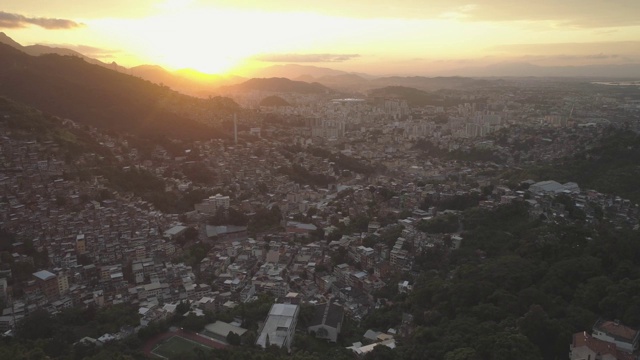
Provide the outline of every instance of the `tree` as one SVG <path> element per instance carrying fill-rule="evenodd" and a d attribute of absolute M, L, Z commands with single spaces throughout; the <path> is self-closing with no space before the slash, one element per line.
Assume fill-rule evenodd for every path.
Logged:
<path fill-rule="evenodd" d="M 396 358 L 394 350 L 384 345 L 378 345 L 373 348 L 373 350 L 367 353 L 364 358 L 366 360 L 393 360 Z"/>
<path fill-rule="evenodd" d="M 193 313 L 189 313 L 182 321 L 181 324 L 184 328 L 190 331 L 197 332 L 202 330 L 206 324 L 206 319 L 202 316 L 198 316 Z"/>
<path fill-rule="evenodd" d="M 231 345 L 237 346 L 241 345 L 241 336 L 233 332 L 229 332 L 227 336 L 226 337 L 227 343 L 229 343 Z"/>
<path fill-rule="evenodd" d="M 480 358 L 475 350 L 471 348 L 461 348 L 448 352 L 445 356 L 444 360 L 480 360 Z"/>
<path fill-rule="evenodd" d="M 185 230 L 184 237 L 187 242 L 193 241 L 197 239 L 199 234 L 197 229 L 196 229 L 192 227 L 189 227 Z"/>

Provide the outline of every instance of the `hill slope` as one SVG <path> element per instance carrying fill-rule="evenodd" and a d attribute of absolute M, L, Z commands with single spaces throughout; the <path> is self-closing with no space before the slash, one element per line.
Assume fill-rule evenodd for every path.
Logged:
<path fill-rule="evenodd" d="M 509 173 L 506 177 L 515 180 L 524 180 L 528 179 L 541 180 L 551 179 L 562 182 L 572 181 L 578 183 L 581 188 L 594 189 L 601 192 L 615 194 L 630 199 L 636 203 L 640 202 L 640 189 L 637 184 L 637 180 L 640 175 L 640 135 L 635 133 L 612 130 L 603 140 L 600 145 L 580 153 L 573 158 L 569 158 L 554 164 L 543 165 Z"/>
<path fill-rule="evenodd" d="M 212 128 L 198 123 L 186 116 L 178 115 L 166 105 L 168 101 L 206 106 L 204 101 L 179 94 L 167 88 L 127 75 L 116 72 L 97 65 L 90 64 L 80 58 L 67 56 L 54 55 L 30 56 L 7 45 L 0 43 L 0 94 L 20 102 L 58 116 L 102 128 L 151 136 L 166 135 L 188 138 L 206 138 L 216 135 Z M 214 114 L 216 110 L 222 111 L 226 109 L 211 109 Z"/>
<path fill-rule="evenodd" d="M 318 83 L 308 83 L 300 81 L 295 81 L 285 78 L 253 78 L 242 83 L 235 85 L 221 87 L 220 91 L 224 93 L 230 92 L 231 93 L 257 91 L 281 93 L 317 94 L 330 93 L 335 91 Z"/>

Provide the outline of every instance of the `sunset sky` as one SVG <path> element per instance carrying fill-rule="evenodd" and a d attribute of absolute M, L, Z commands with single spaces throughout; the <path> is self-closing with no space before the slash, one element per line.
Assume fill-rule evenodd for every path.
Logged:
<path fill-rule="evenodd" d="M 278 64 L 295 63 L 382 75 L 387 74 L 433 75 L 461 68 L 508 62 L 527 62 L 540 65 L 571 65 L 640 63 L 640 0 L 538 0 L 534 1 L 502 0 L 469 1 L 465 0 L 399 0 L 389 1 L 367 0 L 326 0 L 320 1 L 270 0 L 111 0 L 107 1 L 79 0 L 4 0 L 0 13 L 0 30 L 23 45 L 40 44 L 70 48 L 107 62 L 115 61 L 121 65 L 158 64 L 170 69 L 191 68 L 210 73 L 232 72 L 242 74 L 254 68 Z"/>

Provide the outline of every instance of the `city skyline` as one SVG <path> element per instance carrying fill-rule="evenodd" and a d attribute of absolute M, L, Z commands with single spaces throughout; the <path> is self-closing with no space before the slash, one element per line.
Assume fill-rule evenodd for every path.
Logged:
<path fill-rule="evenodd" d="M 640 20 L 635 16 L 640 8 L 638 2 L 623 0 L 605 3 L 597 1 L 544 1 L 522 4 L 501 0 L 485 1 L 481 5 L 462 1 L 417 1 L 375 2 L 351 1 L 346 5 L 330 0 L 314 5 L 286 0 L 265 2 L 188 0 L 138 1 L 134 4 L 119 0 L 105 5 L 90 1 L 76 2 L 49 1 L 44 5 L 34 0 L 9 0 L 0 13 L 0 29 L 22 45 L 39 44 L 69 48 L 106 62 L 114 61 L 125 66 L 156 64 L 172 70 L 190 68 L 209 73 L 230 73 L 246 75 L 255 69 L 272 65 L 292 63 L 327 67 L 350 72 L 364 72 L 376 75 L 454 75 L 463 69 L 508 63 L 523 63 L 545 66 L 618 65 L 640 63 Z"/>

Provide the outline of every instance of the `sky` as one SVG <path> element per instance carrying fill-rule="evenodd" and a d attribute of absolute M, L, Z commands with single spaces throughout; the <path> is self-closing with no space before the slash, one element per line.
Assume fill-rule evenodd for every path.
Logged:
<path fill-rule="evenodd" d="M 454 73 L 458 69 L 506 63 L 527 63 L 550 66 L 640 63 L 640 1 L 636 0 L 393 0 L 334 0 L 312 1 L 290 0 L 108 0 L 4 0 L 0 12 L 0 30 L 23 45 L 39 44 L 69 48 L 106 62 L 114 61 L 121 65 L 157 64 L 172 70 L 190 68 L 209 73 L 230 73 L 244 75 L 257 68 L 288 63 L 318 66 L 377 75 L 431 75 Z"/>

